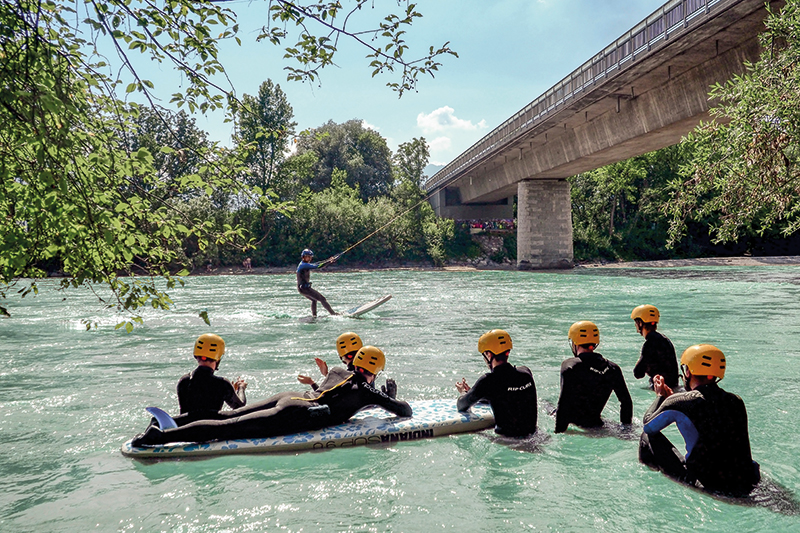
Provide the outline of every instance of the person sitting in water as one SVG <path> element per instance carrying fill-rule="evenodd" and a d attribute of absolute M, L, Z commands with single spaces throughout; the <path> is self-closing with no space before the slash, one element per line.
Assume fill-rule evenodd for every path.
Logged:
<path fill-rule="evenodd" d="M 644 416 L 644 430 L 641 436 L 639 458 L 642 463 L 661 470 L 667 475 L 691 484 L 700 485 L 703 489 L 738 496 L 746 496 L 760 480 L 760 467 L 752 458 L 749 438 L 746 408 L 741 398 L 720 388 L 718 382 L 724 378 L 727 364 L 723 352 L 712 345 L 702 344 L 688 347 L 681 356 L 681 373 L 686 391 L 674 393 L 661 375 L 653 377 L 657 397 Z M 685 458 L 660 431 L 667 426 L 675 421 L 684 438 L 687 452 Z"/>
<path fill-rule="evenodd" d="M 630 317 L 635 321 L 636 331 L 646 339 L 641 349 L 641 355 L 634 367 L 633 371 L 635 379 L 642 379 L 645 375 L 649 376 L 649 387 L 653 390 L 653 377 L 657 375 L 663 376 L 666 383 L 670 388 L 675 389 L 678 385 L 678 364 L 675 349 L 671 341 L 664 335 L 656 331 L 660 316 L 658 309 L 651 305 L 641 305 L 633 309 Z"/>
<path fill-rule="evenodd" d="M 206 418 L 214 418 L 225 404 L 234 409 L 246 406 L 245 390 L 248 384 L 243 380 L 239 379 L 232 383 L 227 379 L 214 374 L 218 370 L 225 348 L 224 340 L 216 334 L 203 334 L 196 340 L 193 353 L 197 366 L 195 370 L 181 377 L 177 385 L 177 391 L 180 413 L 185 416 L 175 417 L 178 424 Z"/>
<path fill-rule="evenodd" d="M 515 367 L 508 362 L 512 342 L 508 333 L 503 330 L 492 330 L 479 337 L 477 352 L 481 353 L 490 371 L 479 378 L 473 387 L 469 386 L 464 378 L 455 385 L 461 395 L 457 402 L 458 411 L 467 412 L 472 405 L 483 399 L 489 400 L 496 422 L 495 432 L 501 435 L 512 437 L 528 436 L 537 430 L 537 396 L 535 384 L 530 370 L 523 366 Z"/>
<path fill-rule="evenodd" d="M 584 428 L 603 427 L 601 414 L 613 390 L 620 403 L 620 421 L 624 424 L 630 424 L 632 420 L 633 403 L 620 367 L 593 350 L 599 345 L 599 330 L 594 323 L 587 321 L 578 321 L 570 327 L 568 334 L 572 352 L 574 356 L 562 362 L 561 369 L 561 389 L 557 407 L 555 432 L 560 433 L 565 431 L 571 423 Z"/>
<path fill-rule="evenodd" d="M 353 361 L 355 371 L 343 381 L 309 399 L 299 392 L 284 392 L 258 403 L 229 412 L 220 412 L 224 419 L 198 421 L 179 427 L 165 430 L 152 426 L 132 440 L 132 446 L 154 445 L 175 442 L 203 442 L 215 440 L 265 438 L 319 429 L 345 422 L 358 411 L 366 406 L 377 405 L 401 417 L 412 416 L 412 409 L 408 403 L 392 398 L 373 387 L 374 378 L 385 366 L 385 357 L 381 349 L 371 346 L 364 346 L 357 353 Z"/>
<path fill-rule="evenodd" d="M 317 302 L 320 302 L 327 311 L 332 315 L 338 315 L 329 304 L 324 296 L 317 291 L 311 288 L 310 275 L 312 269 L 322 268 L 328 263 L 324 261 L 319 263 L 311 263 L 314 253 L 309 249 L 304 249 L 301 254 L 301 261 L 298 266 L 296 271 L 297 285 L 298 292 L 307 298 L 312 301 L 311 308 L 313 317 L 317 317 Z"/>

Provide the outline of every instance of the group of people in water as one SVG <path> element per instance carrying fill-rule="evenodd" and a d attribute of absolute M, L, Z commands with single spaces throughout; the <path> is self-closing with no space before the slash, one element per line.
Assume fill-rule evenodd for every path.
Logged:
<path fill-rule="evenodd" d="M 679 367 L 672 341 L 657 331 L 659 312 L 653 305 L 640 305 L 631 314 L 639 334 L 646 338 L 633 372 L 636 378 L 648 377 L 656 398 L 644 415 L 639 450 L 640 461 L 672 477 L 708 490 L 739 496 L 748 494 L 760 479 L 759 466 L 751 457 L 745 405 L 741 398 L 720 388 L 718 382 L 725 376 L 726 358 L 720 349 L 706 343 L 692 346 L 683 351 Z M 311 386 L 311 390 L 279 393 L 263 401 L 248 405 L 245 395 L 246 381 L 232 382 L 215 374 L 226 348 L 223 339 L 215 334 L 202 334 L 194 344 L 195 370 L 179 379 L 177 391 L 181 415 L 175 417 L 176 428 L 162 429 L 154 419 L 145 432 L 133 438 L 132 446 L 161 445 L 166 443 L 276 437 L 341 424 L 364 407 L 379 406 L 400 417 L 413 416 L 410 404 L 397 399 L 397 385 L 391 378 L 380 389 L 374 385 L 377 374 L 385 368 L 386 357 L 378 347 L 366 345 L 353 331 L 338 336 L 335 347 L 344 366 L 329 369 L 323 359 L 314 359 L 324 378 L 318 385 L 310 376 L 298 375 L 298 382 Z M 570 424 L 583 428 L 598 428 L 604 424 L 601 414 L 613 390 L 620 403 L 620 423 L 631 424 L 634 406 L 620 367 L 596 351 L 600 341 L 599 327 L 587 320 L 571 325 L 568 335 L 573 356 L 562 362 L 560 392 L 555 415 L 555 433 L 565 432 Z M 464 413 L 481 400 L 489 403 L 494 415 L 497 434 L 521 439 L 537 432 L 538 410 L 536 387 L 531 369 L 508 362 L 513 343 L 507 331 L 496 329 L 479 336 L 478 350 L 490 370 L 470 386 L 463 377 L 455 386 L 460 394 L 456 408 Z M 686 455 L 682 454 L 660 431 L 675 422 L 685 440 Z M 222 411 L 224 403 L 232 410 Z M 680 374 L 684 387 L 677 383 Z"/>

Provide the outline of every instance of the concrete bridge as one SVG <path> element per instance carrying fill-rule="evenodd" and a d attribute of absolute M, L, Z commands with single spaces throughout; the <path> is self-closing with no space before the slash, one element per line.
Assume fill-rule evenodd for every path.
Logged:
<path fill-rule="evenodd" d="M 755 62 L 759 56 L 758 34 L 763 31 L 766 15 L 765 0 L 671 0 L 491 132 L 433 176 L 426 184 L 433 208 L 439 216 L 460 219 L 512 218 L 513 198 L 517 194 L 517 264 L 520 269 L 571 267 L 573 258 L 570 186 L 564 178 L 675 144 L 702 120 L 708 119 L 710 87 L 745 71 L 745 62 Z M 772 10 L 782 7 L 783 1 L 772 1 Z"/>

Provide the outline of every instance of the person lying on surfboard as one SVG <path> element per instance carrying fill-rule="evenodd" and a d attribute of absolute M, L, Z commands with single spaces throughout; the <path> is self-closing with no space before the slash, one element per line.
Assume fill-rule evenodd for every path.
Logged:
<path fill-rule="evenodd" d="M 317 263 L 312 263 L 313 255 L 313 251 L 309 249 L 304 249 L 301 253 L 301 261 L 298 266 L 296 271 L 297 285 L 298 292 L 302 295 L 311 300 L 312 317 L 317 317 L 317 302 L 320 302 L 327 311 L 332 315 L 339 315 L 333 309 L 322 294 L 311 288 L 310 274 L 313 269 L 321 268 L 330 263 L 334 262 L 338 256 L 335 256 L 328 260 Z"/>
<path fill-rule="evenodd" d="M 360 337 L 354 332 L 347 332 L 340 335 L 336 341 L 336 348 L 339 356 L 346 369 L 339 367 L 329 369 L 327 363 L 319 358 L 315 358 L 315 362 L 324 378 L 321 384 L 317 384 L 311 377 L 300 374 L 297 379 L 301 383 L 312 386 L 313 391 L 324 390 L 340 382 L 348 377 L 354 370 L 352 362 L 359 349 L 363 348 L 363 343 Z M 388 378 L 385 385 L 380 388 L 383 392 L 392 398 L 396 398 L 397 390 L 396 382 L 392 379 Z M 310 397 L 311 392 L 306 392 L 305 396 Z"/>
<path fill-rule="evenodd" d="M 510 335 L 504 330 L 495 329 L 483 334 L 478 340 L 478 350 L 482 355 L 491 372 L 480 377 L 473 387 L 469 386 L 464 378 L 455 385 L 461 395 L 457 402 L 458 411 L 467 412 L 471 406 L 483 399 L 489 400 L 496 422 L 495 432 L 501 435 L 512 437 L 523 437 L 534 433 L 537 429 L 537 394 L 531 371 L 525 366 L 516 367 L 507 362 L 512 345 Z"/>
<path fill-rule="evenodd" d="M 299 392 L 284 392 L 258 403 L 232 411 L 218 413 L 225 419 L 198 421 L 179 427 L 164 430 L 151 425 L 144 434 L 137 435 L 130 444 L 135 447 L 181 442 L 202 442 L 221 440 L 266 438 L 319 429 L 343 423 L 360 410 L 371 405 L 377 405 L 401 417 L 412 416 L 412 407 L 406 402 L 391 398 L 373 386 L 376 375 L 385 367 L 385 355 L 378 347 L 364 346 L 357 353 L 353 361 L 355 371 L 345 380 L 309 399 Z"/>

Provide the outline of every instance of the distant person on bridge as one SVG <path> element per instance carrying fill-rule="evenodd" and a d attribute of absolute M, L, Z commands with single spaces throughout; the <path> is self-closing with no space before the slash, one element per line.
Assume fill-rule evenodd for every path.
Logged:
<path fill-rule="evenodd" d="M 663 376 L 666 385 L 675 390 L 678 385 L 678 367 L 675 349 L 672 343 L 667 337 L 656 331 L 660 316 L 659 310 L 655 306 L 645 304 L 637 307 L 631 312 L 631 317 L 635 322 L 637 332 L 646 339 L 641 349 L 641 355 L 633 370 L 635 379 L 642 379 L 645 375 L 649 376 L 649 389 L 654 390 L 653 378 L 657 375 Z"/>
<path fill-rule="evenodd" d="M 479 337 L 478 350 L 482 355 L 490 371 L 479 378 L 473 387 L 469 386 L 464 378 L 454 384 L 461 395 L 457 402 L 458 410 L 464 412 L 477 402 L 484 399 L 489 401 L 496 423 L 495 432 L 503 436 L 522 437 L 532 434 L 537 430 L 537 394 L 531 371 L 525 366 L 515 367 L 508 362 L 509 354 L 512 347 L 512 342 L 508 333 L 503 330 L 492 330 Z"/>
<path fill-rule="evenodd" d="M 327 311 L 332 315 L 338 315 L 329 304 L 324 296 L 317 291 L 311 288 L 310 275 L 312 269 L 322 268 L 327 264 L 334 261 L 336 256 L 332 259 L 316 263 L 311 263 L 314 253 L 309 249 L 304 249 L 301 254 L 301 261 L 298 266 L 296 272 L 298 292 L 307 298 L 312 301 L 311 308 L 313 317 L 317 317 L 317 302 L 320 302 Z"/>
<path fill-rule="evenodd" d="M 599 330 L 593 322 L 581 321 L 573 324 L 569 329 L 568 336 L 574 357 L 564 360 L 561 366 L 561 389 L 557 407 L 555 433 L 565 432 L 570 423 L 586 428 L 600 427 L 604 425 L 601 414 L 613 390 L 620 403 L 620 420 L 622 424 L 630 424 L 632 420 L 633 403 L 620 367 L 593 350 L 599 345 Z"/>

